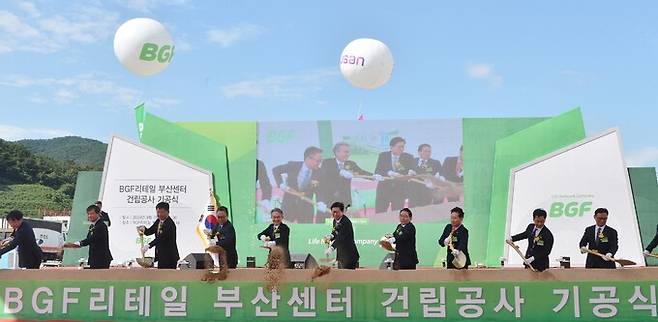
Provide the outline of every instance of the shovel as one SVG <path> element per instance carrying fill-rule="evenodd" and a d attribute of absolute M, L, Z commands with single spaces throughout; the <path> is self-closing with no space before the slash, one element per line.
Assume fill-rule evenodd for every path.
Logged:
<path fill-rule="evenodd" d="M 145 257 L 145 252 L 143 251 L 144 245 L 144 236 L 141 232 L 140 235 L 140 251 L 142 256 L 141 258 L 137 258 L 136 261 L 139 265 L 145 268 L 148 268 L 153 267 L 154 262 L 154 258 L 150 257 Z"/>
<path fill-rule="evenodd" d="M 518 246 L 513 242 L 507 244 L 510 245 L 522 259 L 523 260 L 525 261 L 525 257 L 522 253 Z M 537 272 L 537 270 L 530 264 L 526 264 L 533 272 Z"/>
<path fill-rule="evenodd" d="M 631 266 L 636 265 L 636 263 L 630 260 L 624 259 L 618 259 L 612 258 L 615 262 L 620 264 L 622 267 L 627 266 Z M 605 261 L 606 257 L 606 256 L 597 252 L 593 251 L 588 249 L 587 252 L 594 255 L 598 256 L 604 259 Z"/>

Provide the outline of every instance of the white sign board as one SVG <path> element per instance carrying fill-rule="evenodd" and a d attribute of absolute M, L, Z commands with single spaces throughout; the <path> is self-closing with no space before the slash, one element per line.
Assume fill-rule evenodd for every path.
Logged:
<path fill-rule="evenodd" d="M 580 253 L 579 242 L 586 227 L 594 225 L 593 215 L 596 208 L 605 208 L 609 210 L 608 225 L 618 231 L 619 247 L 616 257 L 632 260 L 640 265 L 644 265 L 640 235 L 627 169 L 623 158 L 620 135 L 617 130 L 613 129 L 594 137 L 588 138 L 573 145 L 512 170 L 511 175 L 507 222 L 506 237 L 522 232 L 532 220 L 532 211 L 537 208 L 543 208 L 549 213 L 545 224 L 554 234 L 554 244 L 550 258 L 551 267 L 559 266 L 557 259 L 563 256 L 570 257 L 572 267 L 584 267 L 586 256 Z M 508 266 L 522 266 L 522 259 L 507 245 L 505 254 Z M 525 250 L 527 244 L 524 240 L 517 243 Z"/>
<path fill-rule="evenodd" d="M 99 200 L 103 200 L 103 210 L 109 213 L 112 224 L 109 228 L 110 247 L 114 259 L 113 263 L 121 263 L 141 256 L 136 226 L 143 225 L 150 227 L 157 219 L 155 205 L 160 202 L 168 202 L 170 206 L 170 214 L 177 227 L 177 245 L 181 258 L 192 252 L 203 252 L 203 242 L 195 232 L 199 218 L 206 208 L 212 183 L 212 174 L 145 146 L 114 136 L 109 142 Z M 146 256 L 155 256 L 153 247 Z M 153 240 L 152 235 L 146 241 Z"/>

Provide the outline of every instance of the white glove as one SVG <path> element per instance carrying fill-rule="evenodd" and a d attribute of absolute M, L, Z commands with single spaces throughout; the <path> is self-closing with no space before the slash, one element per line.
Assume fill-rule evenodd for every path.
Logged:
<path fill-rule="evenodd" d="M 266 247 L 272 247 L 276 246 L 276 242 L 274 241 L 267 241 L 266 243 Z"/>
<path fill-rule="evenodd" d="M 588 252 L 588 248 L 584 246 L 580 248 L 581 253 L 584 254 Z"/>
<path fill-rule="evenodd" d="M 272 208 L 271 203 L 269 199 L 264 199 L 259 202 L 259 203 L 262 208 L 268 210 L 268 211 Z"/>
<path fill-rule="evenodd" d="M 340 176 L 347 179 L 352 179 L 354 176 L 352 172 L 343 169 L 339 171 Z"/>
<path fill-rule="evenodd" d="M 455 256 L 457 256 L 459 254 L 459 250 L 456 249 L 452 251 L 452 255 Z"/>
<path fill-rule="evenodd" d="M 265 235 L 261 235 L 259 239 L 264 242 L 268 241 L 269 239 L 269 237 Z"/>
<path fill-rule="evenodd" d="M 321 212 L 328 212 L 328 209 L 325 203 L 323 202 L 318 202 L 317 205 L 317 210 Z"/>
<path fill-rule="evenodd" d="M 610 261 L 614 261 L 613 255 L 611 253 L 607 253 L 605 256 L 605 260 Z"/>
<path fill-rule="evenodd" d="M 446 245 L 450 244 L 451 240 L 450 236 L 449 238 L 448 236 L 444 241 L 444 245 Z"/>
<path fill-rule="evenodd" d="M 644 256 L 648 256 L 652 253 L 647 250 L 644 250 L 643 254 Z"/>
<path fill-rule="evenodd" d="M 138 226 L 136 227 L 137 231 L 143 234 L 145 232 L 146 228 L 146 227 L 142 225 L 143 226 Z"/>
<path fill-rule="evenodd" d="M 148 252 L 148 251 L 150 248 L 150 246 L 148 245 L 144 245 L 142 249 L 143 254 L 144 253 Z"/>
<path fill-rule="evenodd" d="M 508 238 L 507 240 L 506 238 L 506 243 L 508 244 L 512 244 L 513 242 L 512 238 Z"/>
<path fill-rule="evenodd" d="M 325 256 L 327 256 L 327 257 L 331 255 L 334 250 L 334 248 L 333 247 L 330 247 L 326 248 L 324 252 Z"/>
<path fill-rule="evenodd" d="M 284 191 L 288 191 L 289 189 L 288 185 L 284 182 L 280 184 L 279 187 L 280 189 Z"/>
<path fill-rule="evenodd" d="M 437 172 L 434 176 L 436 177 L 434 178 L 441 179 L 441 176 L 439 172 Z"/>
<path fill-rule="evenodd" d="M 534 260 L 535 259 L 534 256 L 532 256 L 526 259 L 524 259 L 524 262 L 528 265 L 530 265 Z"/>
<path fill-rule="evenodd" d="M 81 246 L 81 245 L 80 241 L 76 241 L 74 244 L 77 246 Z"/>
<path fill-rule="evenodd" d="M 373 176 L 374 180 L 379 182 L 384 180 L 384 178 L 382 176 L 378 174 L 374 174 Z"/>
<path fill-rule="evenodd" d="M 387 240 L 393 237 L 393 234 L 388 233 L 384 235 L 385 239 L 387 239 Z"/>
<path fill-rule="evenodd" d="M 433 183 L 429 180 L 425 180 L 425 186 L 429 189 L 434 189 L 434 187 Z"/>
<path fill-rule="evenodd" d="M 409 170 L 408 173 L 409 176 L 414 176 L 418 174 L 413 170 Z"/>
<path fill-rule="evenodd" d="M 212 232 L 212 230 L 205 228 L 207 229 L 203 229 L 203 233 L 207 236 L 211 234 Z"/>
<path fill-rule="evenodd" d="M 392 237 L 387 240 L 390 244 L 394 244 L 396 243 L 396 239 L 393 237 Z"/>
<path fill-rule="evenodd" d="M 397 172 L 390 170 L 389 170 L 387 174 L 388 174 L 389 177 L 398 177 L 403 176 Z"/>

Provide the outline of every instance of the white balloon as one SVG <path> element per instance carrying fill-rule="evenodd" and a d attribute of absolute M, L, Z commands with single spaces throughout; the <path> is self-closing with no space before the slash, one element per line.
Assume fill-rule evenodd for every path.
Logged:
<path fill-rule="evenodd" d="M 166 69 L 171 62 L 173 58 L 175 46 L 170 35 L 161 23 L 155 20 L 148 18 L 136 18 L 127 21 L 120 26 L 115 33 L 114 42 L 114 51 L 115 55 L 122 65 L 130 71 L 138 75 L 145 76 L 154 75 Z"/>
<path fill-rule="evenodd" d="M 376 39 L 360 38 L 352 41 L 345 47 L 341 55 L 340 62 L 340 68 L 343 75 L 353 86 L 365 89 L 375 89 L 387 83 L 391 76 L 393 68 L 394 62 L 392 54 L 389 48 L 382 42 Z"/>

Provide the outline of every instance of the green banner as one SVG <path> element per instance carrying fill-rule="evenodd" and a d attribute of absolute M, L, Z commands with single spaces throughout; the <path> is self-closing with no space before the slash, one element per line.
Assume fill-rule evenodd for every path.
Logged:
<path fill-rule="evenodd" d="M 248 321 L 263 320 L 292 321 L 308 319 L 319 321 L 389 321 L 393 319 L 460 321 L 467 319 L 480 319 L 488 321 L 509 321 L 513 320 L 534 321 L 597 321 L 613 318 L 617 321 L 645 321 L 656 317 L 656 281 L 540 282 L 455 282 L 395 282 L 301 283 L 285 284 L 277 294 L 266 290 L 262 282 L 237 282 L 227 281 L 214 283 L 170 281 L 16 281 L 2 280 L 0 285 L 3 307 L 2 318 L 21 320 L 84 320 L 156 321 L 169 320 L 202 321 L 219 320 Z"/>

